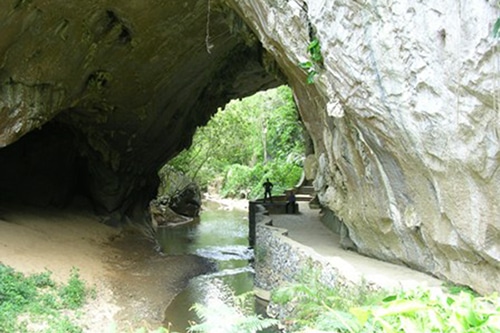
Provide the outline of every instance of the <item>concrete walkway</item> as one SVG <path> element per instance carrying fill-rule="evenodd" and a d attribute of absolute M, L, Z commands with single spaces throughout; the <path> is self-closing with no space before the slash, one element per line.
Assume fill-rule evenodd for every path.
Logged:
<path fill-rule="evenodd" d="M 339 245 L 339 236 L 331 231 L 321 223 L 320 219 L 319 210 L 311 210 L 306 202 L 300 202 L 300 213 L 295 215 L 269 215 L 273 221 L 272 226 L 287 230 L 287 236 L 302 245 L 310 248 L 330 262 L 331 264 L 341 270 L 344 275 L 351 276 L 353 281 L 361 275 L 367 282 L 372 283 L 388 289 L 401 288 L 405 289 L 419 286 L 436 287 L 441 286 L 443 282 L 431 276 L 411 269 L 406 267 L 388 263 L 361 255 L 351 251 L 342 250 Z"/>

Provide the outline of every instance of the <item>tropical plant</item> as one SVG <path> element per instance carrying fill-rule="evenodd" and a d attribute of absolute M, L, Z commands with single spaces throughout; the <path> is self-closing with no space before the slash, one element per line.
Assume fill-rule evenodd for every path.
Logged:
<path fill-rule="evenodd" d="M 78 268 L 72 268 L 71 272 L 70 277 L 67 284 L 62 286 L 59 293 L 63 303 L 65 306 L 71 309 L 76 309 L 82 306 L 85 302 L 88 290 L 83 280 L 81 280 Z"/>
<path fill-rule="evenodd" d="M 283 306 L 291 304 L 292 311 L 289 317 L 285 320 L 293 331 L 298 330 L 308 327 L 316 329 L 330 331 L 328 330 L 343 332 L 355 318 L 348 312 L 350 308 L 368 304 L 372 304 L 384 298 L 387 292 L 382 290 L 373 290 L 367 283 L 363 282 L 358 286 L 347 286 L 340 284 L 333 287 L 327 285 L 321 281 L 321 276 L 320 271 L 310 268 L 303 271 L 297 278 L 297 282 L 286 285 L 272 292 L 272 301 Z"/>
<path fill-rule="evenodd" d="M 392 293 L 381 290 L 374 290 L 363 284 L 359 287 L 348 287 L 340 285 L 333 287 L 329 287 L 320 282 L 319 275 L 315 272 L 304 275 L 298 282 L 279 289 L 273 293 L 273 301 L 284 306 L 289 303 L 293 304 L 290 316 L 286 320 L 291 326 L 291 331 L 301 330 L 306 327 L 329 332 L 369 333 L 422 332 L 472 332 L 476 333 L 489 332 L 500 332 L 500 299 L 497 294 L 484 297 L 478 295 L 466 288 L 460 287 L 444 288 L 425 288 L 410 290 L 402 290 Z"/>
<path fill-rule="evenodd" d="M 315 77 L 318 73 L 319 68 L 323 67 L 323 56 L 322 56 L 320 43 L 317 37 L 313 37 L 307 48 L 309 55 L 309 60 L 304 62 L 299 63 L 299 67 L 306 70 L 308 74 L 307 79 L 307 84 L 313 84 Z"/>

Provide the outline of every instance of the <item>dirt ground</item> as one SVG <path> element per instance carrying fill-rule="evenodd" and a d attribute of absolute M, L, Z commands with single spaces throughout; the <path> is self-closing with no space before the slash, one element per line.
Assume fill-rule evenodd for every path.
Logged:
<path fill-rule="evenodd" d="M 201 274 L 209 269 L 208 264 L 198 257 L 190 256 L 165 257 L 153 250 L 153 243 L 138 234 L 107 226 L 101 223 L 99 218 L 83 208 L 74 207 L 70 210 L 61 210 L 8 205 L 2 204 L 0 208 L 0 262 L 26 274 L 30 274 L 50 270 L 55 280 L 61 282 L 67 280 L 73 267 L 78 268 L 80 275 L 90 287 L 95 288 L 97 297 L 86 305 L 81 322 L 86 332 L 111 332 L 115 326 L 121 331 L 128 332 L 139 326 L 157 327 L 163 322 L 163 312 L 175 295 L 183 289 L 191 277 Z"/>

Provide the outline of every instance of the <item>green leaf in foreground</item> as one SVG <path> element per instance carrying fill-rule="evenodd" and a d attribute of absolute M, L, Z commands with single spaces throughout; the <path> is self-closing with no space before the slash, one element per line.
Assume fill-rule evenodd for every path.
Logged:
<path fill-rule="evenodd" d="M 496 294 L 485 297 L 476 294 L 464 288 L 456 294 L 452 294 L 447 288 L 432 288 L 426 289 L 404 290 L 387 295 L 382 291 L 375 291 L 359 286 L 349 286 L 341 285 L 333 287 L 321 284 L 318 274 L 309 274 L 304 277 L 298 277 L 299 282 L 289 285 L 274 292 L 272 301 L 293 309 L 285 321 L 290 323 L 289 328 L 292 333 L 307 328 L 324 331 L 357 333 L 362 332 L 378 333 L 401 332 L 466 332 L 483 333 L 500 332 L 500 297 Z"/>

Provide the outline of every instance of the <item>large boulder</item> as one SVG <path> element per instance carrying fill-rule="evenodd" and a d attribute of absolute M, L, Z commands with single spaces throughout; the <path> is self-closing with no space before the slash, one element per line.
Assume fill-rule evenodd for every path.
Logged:
<path fill-rule="evenodd" d="M 202 204 L 201 191 L 198 185 L 191 179 L 181 172 L 166 164 L 159 172 L 160 180 L 160 185 L 158 191 L 158 197 L 155 201 L 162 203 L 178 214 L 189 217 L 198 217 Z"/>

